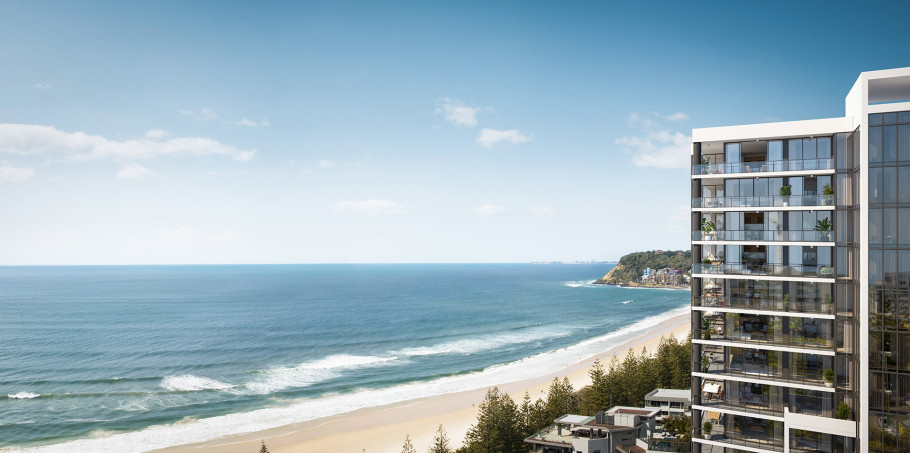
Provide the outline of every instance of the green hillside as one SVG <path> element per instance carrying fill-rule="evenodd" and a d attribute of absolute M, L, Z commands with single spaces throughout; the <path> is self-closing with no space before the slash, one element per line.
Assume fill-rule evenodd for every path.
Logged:
<path fill-rule="evenodd" d="M 623 256 L 611 271 L 597 282 L 607 284 L 628 284 L 636 281 L 641 275 L 645 268 L 658 269 L 668 268 L 673 269 L 680 269 L 690 273 L 692 264 L 691 251 L 658 251 L 636 252 Z"/>

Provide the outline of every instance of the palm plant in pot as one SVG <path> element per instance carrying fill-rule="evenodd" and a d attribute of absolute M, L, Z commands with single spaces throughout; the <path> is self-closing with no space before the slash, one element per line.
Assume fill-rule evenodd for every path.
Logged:
<path fill-rule="evenodd" d="M 711 323 L 710 319 L 706 318 L 702 318 L 701 322 L 703 333 L 703 339 L 706 340 L 710 340 L 711 338 Z"/>
<path fill-rule="evenodd" d="M 830 185 L 832 184 L 825 184 L 823 187 L 823 192 L 826 206 L 827 205 L 832 205 L 833 203 L 833 195 L 834 191 L 832 186 Z"/>
<path fill-rule="evenodd" d="M 831 220 L 827 217 L 816 221 L 816 226 L 815 224 L 814 230 L 821 233 L 820 238 L 823 241 L 830 241 L 830 232 L 833 226 Z"/>
<path fill-rule="evenodd" d="M 702 219 L 701 225 L 702 227 L 703 235 L 706 240 L 710 237 L 713 237 L 716 230 L 716 226 L 714 222 L 707 219 Z"/>
<path fill-rule="evenodd" d="M 780 188 L 779 193 L 782 198 L 783 202 L 783 206 L 788 206 L 789 197 L 791 196 L 791 185 L 784 185 Z"/>

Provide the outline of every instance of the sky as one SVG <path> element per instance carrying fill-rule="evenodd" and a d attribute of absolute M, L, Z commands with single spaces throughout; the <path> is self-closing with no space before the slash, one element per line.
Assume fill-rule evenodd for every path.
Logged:
<path fill-rule="evenodd" d="M 692 128 L 843 116 L 845 95 L 861 71 L 910 66 L 910 6 L 904 2 L 492 2 L 488 1 L 174 2 L 2 1 L 0 9 L 0 265 L 108 264 L 516 262 L 563 260 L 614 260 L 632 251 L 689 248 L 689 157 Z"/>

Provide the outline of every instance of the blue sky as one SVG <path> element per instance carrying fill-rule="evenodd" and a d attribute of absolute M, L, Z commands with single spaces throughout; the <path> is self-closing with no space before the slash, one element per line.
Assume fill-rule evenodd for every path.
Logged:
<path fill-rule="evenodd" d="M 0 23 L 0 182 L 0 264 L 281 263 L 364 262 L 519 262 L 537 260 L 614 259 L 634 250 L 688 248 L 688 153 L 691 128 L 841 116 L 845 95 L 860 72 L 910 65 L 909 7 L 902 3 L 779 2 L 757 5 L 734 2 L 386 2 L 159 2 L 4 2 Z"/>

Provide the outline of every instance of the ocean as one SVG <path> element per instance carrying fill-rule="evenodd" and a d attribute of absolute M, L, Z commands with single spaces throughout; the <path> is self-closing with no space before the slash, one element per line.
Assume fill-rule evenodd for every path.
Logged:
<path fill-rule="evenodd" d="M 611 264 L 367 264 L 355 265 L 114 266 L 0 267 L 0 450 L 49 452 L 98 451 L 136 452 L 201 441 L 414 398 L 490 386 L 553 372 L 635 336 L 641 329 L 688 310 L 688 291 L 623 288 L 588 284 L 610 270 Z"/>

